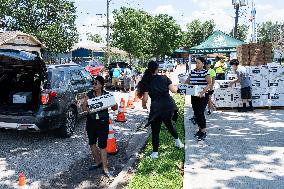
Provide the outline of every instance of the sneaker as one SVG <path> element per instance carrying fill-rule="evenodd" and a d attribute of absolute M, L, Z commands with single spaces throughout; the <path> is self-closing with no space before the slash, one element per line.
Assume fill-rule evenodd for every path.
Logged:
<path fill-rule="evenodd" d="M 201 132 L 201 133 L 198 137 L 198 141 L 200 141 L 205 140 L 206 136 L 206 131 L 205 133 Z"/>
<path fill-rule="evenodd" d="M 175 146 L 182 149 L 183 147 L 184 149 L 184 144 L 179 140 L 181 139 L 176 139 L 175 144 Z"/>
<path fill-rule="evenodd" d="M 247 112 L 248 111 L 247 108 L 242 108 L 238 109 L 238 112 Z"/>
<path fill-rule="evenodd" d="M 254 107 L 250 106 L 252 107 L 247 108 L 248 111 L 254 111 Z"/>
<path fill-rule="evenodd" d="M 152 152 L 152 155 L 151 153 L 150 158 L 155 159 L 159 158 L 158 157 L 158 152 Z"/>
<path fill-rule="evenodd" d="M 210 115 L 211 113 L 211 111 L 209 111 L 208 110 L 207 115 Z"/>
<path fill-rule="evenodd" d="M 200 137 L 198 136 L 202 133 L 201 132 L 199 129 L 194 135 L 194 137 Z"/>
<path fill-rule="evenodd" d="M 96 169 L 102 167 L 102 163 L 98 164 L 95 164 L 89 167 L 89 171 L 95 170 Z"/>
<path fill-rule="evenodd" d="M 103 169 L 103 173 L 106 177 L 111 178 L 115 177 L 114 176 L 113 172 L 109 171 L 104 171 Z"/>

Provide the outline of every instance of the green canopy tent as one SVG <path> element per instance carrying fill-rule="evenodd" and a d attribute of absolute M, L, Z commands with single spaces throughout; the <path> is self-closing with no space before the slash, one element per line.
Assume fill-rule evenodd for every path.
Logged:
<path fill-rule="evenodd" d="M 236 52 L 236 47 L 240 45 L 245 44 L 245 42 L 238 40 L 226 34 L 221 31 L 216 31 L 210 36 L 209 36 L 207 40 L 203 42 L 199 45 L 191 48 L 189 50 L 189 54 L 208 54 L 221 53 L 225 53 Z"/>

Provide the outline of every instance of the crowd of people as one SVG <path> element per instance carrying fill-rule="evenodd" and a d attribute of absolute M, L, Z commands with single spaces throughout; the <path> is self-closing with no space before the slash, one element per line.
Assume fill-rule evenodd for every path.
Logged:
<path fill-rule="evenodd" d="M 154 61 L 150 61 L 141 79 L 136 86 L 137 94 L 142 100 L 142 107 L 147 110 L 147 103 L 150 96 L 151 100 L 150 112 L 147 125 L 151 125 L 152 135 L 152 152 L 150 156 L 153 160 L 159 157 L 159 147 L 160 143 L 159 136 L 162 124 L 164 124 L 173 138 L 176 148 L 183 149 L 184 145 L 179 138 L 179 136 L 174 124 L 178 117 L 178 108 L 170 93 L 179 93 L 178 89 L 167 76 L 158 74 L 158 70 L 159 64 Z M 191 71 L 185 83 L 193 85 L 200 85 L 204 86 L 198 96 L 191 96 L 192 109 L 194 113 L 193 118 L 194 122 L 198 125 L 198 130 L 194 135 L 199 141 L 203 140 L 207 137 L 205 110 L 208 104 L 208 114 L 211 114 L 213 107 L 211 97 L 214 92 L 214 87 L 215 79 L 224 79 L 224 74 L 226 70 L 224 61 L 218 60 L 212 69 L 211 62 L 202 57 L 196 57 L 196 68 Z M 93 89 L 87 93 L 84 104 L 85 110 L 89 112 L 87 118 L 86 129 L 93 158 L 96 162 L 88 169 L 93 170 L 102 167 L 105 175 L 111 178 L 112 174 L 108 168 L 106 147 L 109 127 L 109 117 L 108 108 L 94 113 L 89 111 L 87 100 L 102 95 L 109 94 L 104 90 L 105 82 L 103 76 L 97 76 L 93 81 Z M 237 59 L 229 61 L 232 69 L 238 76 L 236 80 L 231 81 L 230 86 L 240 81 L 241 89 L 241 97 L 244 101 L 243 110 L 247 107 L 245 103 L 249 103 L 249 110 L 253 110 L 251 99 L 251 83 L 247 73 L 242 70 L 238 69 L 239 64 Z M 134 86 L 135 78 L 130 68 L 126 68 L 122 71 L 118 65 L 113 69 L 112 83 L 116 89 L 118 87 L 121 77 L 123 77 L 124 87 L 126 91 L 131 90 Z M 112 107 L 113 111 L 117 109 L 117 105 Z"/>

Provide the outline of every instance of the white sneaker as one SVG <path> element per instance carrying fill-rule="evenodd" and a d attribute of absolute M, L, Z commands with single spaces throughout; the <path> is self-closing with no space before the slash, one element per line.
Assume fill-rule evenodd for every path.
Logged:
<path fill-rule="evenodd" d="M 175 142 L 175 146 L 179 148 L 184 148 L 184 144 L 179 140 L 181 139 L 176 139 Z"/>
<path fill-rule="evenodd" d="M 158 157 L 158 152 L 152 152 L 152 155 L 151 153 L 150 158 L 155 159 L 159 158 Z"/>

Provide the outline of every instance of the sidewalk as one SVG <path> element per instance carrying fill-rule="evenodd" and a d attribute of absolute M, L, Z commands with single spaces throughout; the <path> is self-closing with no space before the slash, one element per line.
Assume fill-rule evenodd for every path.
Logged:
<path fill-rule="evenodd" d="M 193 125 L 189 119 L 193 114 L 190 102 L 190 96 L 186 96 L 184 121 L 185 127 L 185 153 L 184 176 L 184 189 L 223 188 L 251 189 L 256 188 L 266 189 L 273 188 L 284 188 L 284 110 L 256 110 L 255 112 L 243 113 L 239 113 L 234 110 L 228 111 L 217 111 L 206 118 L 207 120 L 208 133 L 206 141 L 197 142 L 193 135 L 196 131 L 198 125 Z"/>

